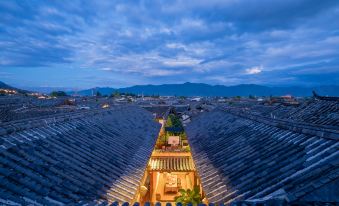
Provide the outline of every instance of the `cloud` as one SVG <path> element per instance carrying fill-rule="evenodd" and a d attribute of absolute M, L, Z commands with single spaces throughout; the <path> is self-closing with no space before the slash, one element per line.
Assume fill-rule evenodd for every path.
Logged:
<path fill-rule="evenodd" d="M 101 68 L 100 70 L 105 71 L 112 71 L 114 69 L 106 67 L 105 68 Z"/>
<path fill-rule="evenodd" d="M 201 60 L 197 59 L 190 58 L 186 57 L 177 57 L 179 58 L 171 59 L 170 59 L 163 61 L 163 64 L 169 66 L 173 67 L 182 66 L 189 66 L 193 67 L 198 64 L 199 64 Z"/>
<path fill-rule="evenodd" d="M 256 67 L 252 67 L 245 70 L 245 73 L 250 75 L 254 74 L 258 74 L 262 72 L 263 68 L 262 66 L 254 66 Z"/>
<path fill-rule="evenodd" d="M 84 75 L 96 77 L 86 81 L 86 85 L 92 83 L 94 87 L 110 81 L 123 85 L 183 82 L 191 81 L 218 84 L 236 84 L 247 83 L 274 84 L 271 79 L 277 79 L 276 84 L 303 84 L 307 81 L 312 84 L 335 82 L 339 75 L 339 64 L 336 60 L 339 54 L 339 35 L 338 31 L 339 1 L 333 0 L 319 2 L 314 0 L 278 0 L 273 2 L 269 0 L 253 1 L 241 0 L 179 1 L 166 2 L 150 1 L 102 1 L 90 2 L 79 0 L 65 2 L 37 0 L 29 3 L 22 1 L 0 1 L 0 69 L 18 76 L 30 78 L 37 85 L 44 77 L 44 71 L 68 72 L 77 79 L 61 78 L 55 81 L 65 82 L 59 84 L 85 84 L 81 79 Z M 314 78 L 323 71 L 327 72 L 326 78 Z M 259 63 L 266 66 L 253 66 Z M 287 75 L 294 76 L 290 80 Z"/>
<path fill-rule="evenodd" d="M 159 69 L 153 69 L 149 70 L 146 74 L 145 72 L 145 76 L 153 77 L 164 76 L 169 76 L 178 75 L 183 73 L 183 71 L 175 71 L 171 70 Z"/>

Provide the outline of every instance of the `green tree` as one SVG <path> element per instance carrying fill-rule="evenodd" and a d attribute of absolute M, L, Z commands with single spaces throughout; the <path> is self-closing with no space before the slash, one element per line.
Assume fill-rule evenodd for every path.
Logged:
<path fill-rule="evenodd" d="M 193 190 L 187 189 L 188 190 L 181 189 L 179 190 L 180 194 L 180 195 L 175 197 L 174 199 L 176 203 L 180 202 L 185 206 L 189 203 L 191 203 L 195 206 L 202 202 L 202 198 L 200 194 L 200 188 L 197 186 L 195 186 Z"/>
<path fill-rule="evenodd" d="M 97 90 L 96 95 L 97 97 L 101 97 L 103 95 L 98 91 Z"/>
<path fill-rule="evenodd" d="M 184 132 L 180 134 L 181 139 L 183 140 L 187 140 L 187 137 L 185 132 Z"/>
<path fill-rule="evenodd" d="M 60 97 L 67 96 L 67 94 L 63 91 L 55 91 L 51 92 L 50 96 L 56 97 Z"/>
<path fill-rule="evenodd" d="M 114 93 L 113 92 L 111 96 L 114 97 L 120 97 L 121 95 L 118 90 L 115 90 Z"/>
<path fill-rule="evenodd" d="M 177 115 L 172 114 L 171 113 L 168 117 L 166 124 L 167 127 L 177 127 L 181 128 L 183 127 L 179 117 L 175 116 Z"/>
<path fill-rule="evenodd" d="M 169 127 L 173 126 L 171 115 L 172 114 L 170 114 L 167 119 L 166 124 L 167 127 Z"/>

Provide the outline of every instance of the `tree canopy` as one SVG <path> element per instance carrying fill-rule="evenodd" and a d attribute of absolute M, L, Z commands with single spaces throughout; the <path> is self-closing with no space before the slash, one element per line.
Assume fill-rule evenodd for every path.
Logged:
<path fill-rule="evenodd" d="M 181 122 L 179 118 L 180 117 L 175 116 L 177 115 L 172 114 L 171 113 L 168 117 L 166 124 L 167 127 L 177 127 L 181 128 L 183 127 Z"/>
<path fill-rule="evenodd" d="M 185 206 L 190 203 L 195 206 L 202 202 L 202 199 L 200 193 L 200 188 L 197 186 L 195 186 L 193 190 L 187 189 L 188 190 L 180 189 L 179 191 L 180 195 L 175 197 L 175 201 L 178 203 L 180 202 Z"/>
<path fill-rule="evenodd" d="M 97 90 L 96 95 L 97 97 L 101 97 L 103 95 L 98 91 Z"/>
<path fill-rule="evenodd" d="M 65 93 L 67 92 L 61 91 L 54 91 L 50 93 L 50 96 L 56 97 L 60 97 L 69 96 Z"/>

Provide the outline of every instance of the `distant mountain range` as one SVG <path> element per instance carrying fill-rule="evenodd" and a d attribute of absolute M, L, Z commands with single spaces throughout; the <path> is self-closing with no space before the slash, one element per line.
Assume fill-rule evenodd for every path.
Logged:
<path fill-rule="evenodd" d="M 5 82 L 0 81 L 0 89 L 4 89 L 15 90 L 20 93 L 26 93 L 29 91 L 25 90 L 16 88 L 4 83 Z"/>
<path fill-rule="evenodd" d="M 272 95 L 277 96 L 285 95 L 289 94 L 295 96 L 312 96 L 312 91 L 316 91 L 318 94 L 326 96 L 339 96 L 339 86 L 333 85 L 327 86 L 305 87 L 296 86 L 282 87 L 271 87 L 252 84 L 244 84 L 232 86 L 216 85 L 214 86 L 206 84 L 200 83 L 187 83 L 180 84 L 174 84 L 152 85 L 138 85 L 130 87 L 122 88 L 117 89 L 108 87 L 99 87 L 80 91 L 76 92 L 67 92 L 70 94 L 76 94 L 85 96 L 89 96 L 94 94 L 98 91 L 103 95 L 109 95 L 113 93 L 118 90 L 119 92 L 149 95 L 175 96 L 228 96 L 226 97 L 235 96 L 247 96 L 251 95 L 258 96 L 268 96 Z"/>
<path fill-rule="evenodd" d="M 67 93 L 71 95 L 76 94 L 83 96 L 90 96 L 94 94 L 98 91 L 103 95 L 109 95 L 117 91 L 125 93 L 129 93 L 149 95 L 176 96 L 223 96 L 227 97 L 236 96 L 247 96 L 251 95 L 258 96 L 271 96 L 269 95 L 278 96 L 289 94 L 295 96 L 312 96 L 312 91 L 316 91 L 319 95 L 328 96 L 339 96 L 339 85 L 320 86 L 310 87 L 293 86 L 285 87 L 273 87 L 250 84 L 244 84 L 232 86 L 216 85 L 215 86 L 201 83 L 191 83 L 187 82 L 182 84 L 173 84 L 151 85 L 139 85 L 123 88 L 99 87 L 78 91 L 68 91 Z M 18 89 L 4 83 L 0 81 L 0 88 L 13 89 L 23 93 L 27 92 L 26 90 Z M 63 89 L 57 88 L 48 88 L 49 91 L 57 91 Z M 37 88 L 35 91 L 48 93 L 44 87 L 42 91 Z M 31 89 L 29 90 L 33 91 L 35 90 Z"/>
<path fill-rule="evenodd" d="M 41 93 L 48 94 L 54 91 L 72 91 L 73 89 L 74 88 L 60 87 L 25 87 L 26 90 L 39 92 Z"/>
<path fill-rule="evenodd" d="M 0 81 L 0 89 L 13 89 L 15 88 L 8 85 L 3 82 Z"/>

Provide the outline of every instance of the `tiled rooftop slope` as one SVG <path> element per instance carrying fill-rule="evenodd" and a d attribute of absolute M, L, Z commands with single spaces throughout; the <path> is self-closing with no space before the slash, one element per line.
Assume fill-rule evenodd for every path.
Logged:
<path fill-rule="evenodd" d="M 273 119 L 260 119 L 266 115 L 257 114 L 256 118 L 246 112 L 238 113 L 233 110 L 217 109 L 211 112 L 202 114 L 187 126 L 186 130 L 189 140 L 194 161 L 201 179 L 203 187 L 209 202 L 220 203 L 235 203 L 239 201 L 248 203 L 281 199 L 289 203 L 301 204 L 307 202 L 327 202 L 334 205 L 339 203 L 339 143 L 338 138 L 339 128 L 336 123 L 338 119 L 332 121 L 324 119 L 322 114 L 326 114 L 326 111 L 331 110 L 333 114 L 338 114 L 338 107 L 333 112 L 333 107 L 325 108 L 320 105 L 335 104 L 331 102 L 319 101 L 319 105 L 311 104 L 311 108 L 306 108 L 294 113 L 296 120 L 303 120 L 300 125 L 301 129 L 297 129 L 292 125 L 284 126 L 284 122 L 275 124 Z M 305 122 L 320 123 L 330 123 L 332 130 L 316 135 L 311 135 L 308 129 L 303 129 Z M 313 118 L 310 111 L 314 111 L 313 115 L 319 119 Z M 323 108 L 320 114 L 316 108 Z M 313 125 L 313 130 L 318 128 Z"/>
<path fill-rule="evenodd" d="M 6 122 L 16 120 L 41 116 L 47 116 L 53 114 L 62 112 L 62 109 L 56 109 L 55 106 L 61 105 L 66 99 L 60 98 L 56 99 L 42 100 L 35 98 L 31 97 L 11 96 L 0 96 L 0 122 Z"/>
<path fill-rule="evenodd" d="M 35 97 L 27 96 L 0 96 L 0 124 L 7 122 L 18 121 L 35 118 L 41 118 L 51 116 L 49 115 L 61 114 L 61 115 L 67 112 L 76 112 L 76 110 L 81 110 L 81 107 L 96 108 L 96 109 L 101 108 L 102 105 L 107 103 L 111 106 L 115 104 L 114 100 L 109 98 L 83 97 L 61 97 L 49 99 L 39 99 Z"/>
<path fill-rule="evenodd" d="M 124 106 L 106 110 L 93 110 L 67 114 L 60 114 L 23 121 L 9 122 L 0 124 L 0 204 L 13 204 L 52 205 L 82 203 L 103 200 L 125 202 L 131 202 L 134 197 L 139 183 L 142 177 L 156 140 L 160 125 L 153 121 L 152 114 L 139 107 Z"/>
<path fill-rule="evenodd" d="M 266 105 L 258 104 L 249 104 L 245 105 L 239 104 L 240 105 L 235 104 L 231 106 L 226 106 L 227 110 L 235 111 L 245 113 L 249 113 L 253 115 L 257 115 L 264 116 L 277 119 L 283 119 L 296 122 L 300 122 L 307 123 L 319 126 L 320 125 L 332 127 L 331 126 L 339 127 L 339 100 L 331 101 L 321 100 L 314 98 L 313 99 L 304 101 L 298 106 L 286 106 L 282 104 L 278 104 L 270 106 Z"/>

